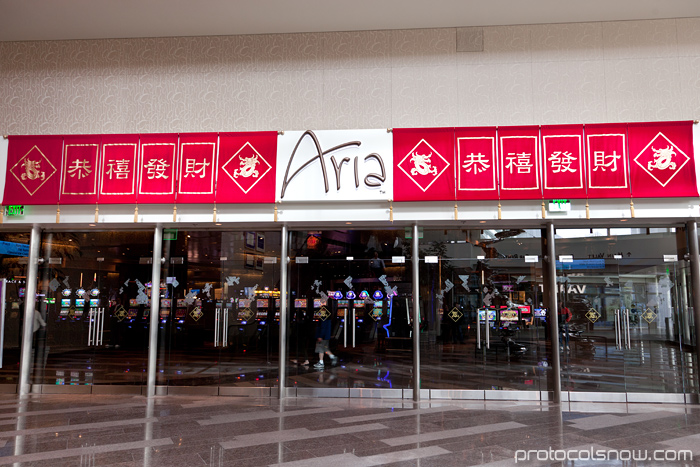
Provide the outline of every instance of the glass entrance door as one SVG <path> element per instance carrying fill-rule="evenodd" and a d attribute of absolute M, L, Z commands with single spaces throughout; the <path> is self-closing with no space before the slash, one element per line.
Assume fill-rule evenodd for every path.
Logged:
<path fill-rule="evenodd" d="M 688 308 L 689 269 L 684 258 L 686 233 L 680 228 L 667 229 L 586 229 L 584 237 L 576 230 L 557 230 L 557 281 L 560 307 L 559 314 L 562 355 L 562 389 L 576 392 L 666 394 L 683 394 L 696 390 L 695 361 L 691 348 L 693 335 Z"/>
<path fill-rule="evenodd" d="M 405 243 L 403 230 L 366 231 L 362 230 L 326 230 L 322 231 L 293 231 L 290 236 L 290 302 L 288 386 L 300 388 L 336 388 L 362 390 L 381 389 L 402 389 L 411 387 L 412 349 L 412 322 L 410 316 L 412 308 L 409 245 Z"/>
<path fill-rule="evenodd" d="M 34 334 L 32 384 L 40 384 L 43 392 L 63 391 L 67 386 L 82 392 L 91 392 L 94 385 L 131 386 L 125 390 L 140 393 L 140 386 L 144 384 L 147 366 L 148 329 L 147 316 L 151 268 L 144 260 L 152 258 L 153 232 L 46 232 L 42 235 L 41 258 L 38 281 L 37 314 Z"/>
<path fill-rule="evenodd" d="M 236 393 L 225 388 L 275 387 L 278 373 L 279 321 L 280 296 L 279 287 L 279 272 L 280 232 L 271 231 L 239 232 L 181 230 L 164 239 L 164 255 L 168 267 L 164 268 L 159 320 L 160 341 L 158 385 L 168 385 L 172 393 L 180 388 L 209 386 L 217 393 Z"/>
<path fill-rule="evenodd" d="M 540 230 L 425 230 L 420 242 L 421 256 L 421 370 L 423 388 L 441 390 L 475 390 L 479 391 L 502 390 L 532 391 L 532 398 L 540 399 L 539 391 L 547 390 L 546 373 L 549 367 L 546 345 L 545 315 L 543 309 L 541 243 Z"/>
<path fill-rule="evenodd" d="M 2 336 L 2 353 L 0 357 L 0 392 L 16 393 L 19 372 L 20 353 L 22 334 L 26 284 L 26 273 L 28 262 L 29 244 L 30 234 L 26 232 L 19 233 L 3 232 L 0 235 L 0 296 L 4 300 L 2 304 Z"/>

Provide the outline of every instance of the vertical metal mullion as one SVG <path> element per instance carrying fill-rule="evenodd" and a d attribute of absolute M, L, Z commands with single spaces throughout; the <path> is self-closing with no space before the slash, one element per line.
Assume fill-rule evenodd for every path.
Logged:
<path fill-rule="evenodd" d="M 412 275 L 413 287 L 412 291 L 413 299 L 413 387 L 413 400 L 417 402 L 420 401 L 420 333 L 419 284 L 419 232 L 418 225 L 416 222 L 413 226 L 412 251 Z"/>
<path fill-rule="evenodd" d="M 6 292 L 7 284 L 6 279 L 1 279 L 2 290 L 0 294 L 0 368 L 2 368 L 3 362 L 4 337 L 5 327 L 6 296 Z"/>
<path fill-rule="evenodd" d="M 288 274 L 288 230 L 286 225 L 283 225 L 281 237 L 280 272 L 280 308 L 279 331 L 279 399 L 285 399 L 286 366 L 287 354 L 286 350 L 287 338 L 287 304 L 288 286 L 287 282 Z"/>
<path fill-rule="evenodd" d="M 547 320 L 549 327 L 550 343 L 552 366 L 551 390 L 553 395 L 553 402 L 557 403 L 561 403 L 561 372 L 559 348 L 558 304 L 557 297 L 556 269 L 555 240 L 554 227 L 551 222 L 546 225 L 546 238 L 545 267 L 543 273 L 548 284 L 549 295 L 547 298 Z"/>
<path fill-rule="evenodd" d="M 148 361 L 147 384 L 147 396 L 151 397 L 155 395 L 157 356 L 158 344 L 157 346 L 159 315 L 160 291 L 161 261 L 163 234 L 163 229 L 161 225 L 157 225 L 154 231 L 153 254 L 152 258 L 151 299 L 151 304 L 149 324 L 149 348 Z"/>
<path fill-rule="evenodd" d="M 18 383 L 18 393 L 20 397 L 28 395 L 30 390 L 30 377 L 33 333 L 34 317 L 36 303 L 37 283 L 38 275 L 39 253 L 41 238 L 41 229 L 36 225 L 31 229 L 30 246 L 26 283 L 23 325 L 20 362 L 20 371 Z"/>
<path fill-rule="evenodd" d="M 698 237 L 697 221 L 687 221 L 687 231 L 690 259 L 691 281 L 692 299 L 694 316 L 695 334 L 695 356 L 696 362 L 700 362 L 700 251 Z"/>

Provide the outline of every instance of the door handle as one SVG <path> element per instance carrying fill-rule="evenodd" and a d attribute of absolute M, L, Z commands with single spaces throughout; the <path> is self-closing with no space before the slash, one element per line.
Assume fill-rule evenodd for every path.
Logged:
<path fill-rule="evenodd" d="M 97 311 L 99 326 L 99 332 L 96 332 L 95 341 L 96 341 L 96 345 L 102 345 L 103 341 L 104 323 L 104 308 L 98 308 Z"/>
<path fill-rule="evenodd" d="M 355 347 L 355 343 L 356 319 L 355 309 L 353 307 L 352 312 L 352 345 L 353 349 Z"/>
<path fill-rule="evenodd" d="M 616 345 L 616 349 L 619 350 L 621 349 L 621 334 L 620 325 L 621 327 L 620 318 L 620 310 L 616 308 L 615 313 L 615 331 Z"/>
<path fill-rule="evenodd" d="M 93 326 L 94 312 L 94 308 L 90 308 L 88 315 L 88 321 L 89 325 L 88 332 L 88 340 L 87 345 L 90 346 L 93 344 Z"/>
<path fill-rule="evenodd" d="M 227 309 L 223 310 L 222 310 L 224 321 L 222 332 L 222 347 L 228 347 L 228 325 L 229 313 Z"/>
<path fill-rule="evenodd" d="M 220 310 L 217 308 L 215 311 L 215 320 L 214 341 L 214 347 L 218 347 L 219 345 L 219 328 Z"/>
<path fill-rule="evenodd" d="M 630 337 L 630 312 L 629 310 L 625 310 L 625 348 L 630 349 L 632 348 L 632 343 Z"/>
<path fill-rule="evenodd" d="M 477 349 L 481 349 L 481 320 L 479 311 L 477 308 Z"/>

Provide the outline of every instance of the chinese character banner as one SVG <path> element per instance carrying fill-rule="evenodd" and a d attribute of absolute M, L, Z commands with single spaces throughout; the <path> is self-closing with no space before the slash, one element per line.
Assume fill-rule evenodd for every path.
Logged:
<path fill-rule="evenodd" d="M 542 126 L 540 130 L 542 154 L 543 196 L 551 199 L 586 198 L 583 142 L 584 138 L 582 125 L 562 125 L 560 126 Z"/>
<path fill-rule="evenodd" d="M 102 204 L 134 204 L 137 200 L 138 161 L 139 151 L 139 135 L 102 135 L 102 161 L 100 166 L 98 202 Z"/>
<path fill-rule="evenodd" d="M 61 157 L 63 149 L 63 136 L 9 136 L 8 157 L 5 179 L 5 189 L 3 204 L 8 205 L 16 204 L 31 205 L 39 205 L 56 204 L 59 200 Z"/>
<path fill-rule="evenodd" d="M 399 201 L 428 201 L 454 199 L 454 188 L 455 184 L 454 169 L 454 128 L 434 128 L 430 129 L 397 129 L 393 130 L 394 172 L 394 200 Z"/>
<path fill-rule="evenodd" d="M 668 122 L 664 123 L 637 123 L 628 125 L 630 169 L 632 194 L 635 197 L 682 197 L 698 195 L 693 148 L 692 122 Z"/>
<path fill-rule="evenodd" d="M 587 192 L 588 198 L 629 198 L 631 194 L 629 176 L 628 139 L 627 124 L 594 124 L 586 125 L 584 133 L 585 139 L 585 145 Z"/>
<path fill-rule="evenodd" d="M 64 136 L 61 179 L 60 202 L 64 204 L 95 204 L 97 200 L 98 178 L 102 135 L 85 135 L 83 136 Z"/>
<path fill-rule="evenodd" d="M 542 199 L 539 131 L 539 127 L 532 126 L 528 127 L 498 127 L 499 171 L 501 175 L 500 198 L 524 200 L 535 199 Z"/>
<path fill-rule="evenodd" d="M 456 200 L 499 200 L 498 186 L 499 182 L 498 172 L 497 131 L 496 127 L 488 127 L 486 128 L 456 128 L 455 133 L 456 158 L 455 166 L 457 189 Z"/>
<path fill-rule="evenodd" d="M 3 203 L 32 205 L 65 204 L 273 203 L 278 196 L 297 200 L 314 183 L 334 193 L 350 193 L 345 199 L 366 199 L 352 193 L 372 189 L 372 195 L 400 201 L 444 201 L 637 198 L 699 196 L 693 142 L 693 122 L 671 122 L 457 128 L 395 129 L 380 151 L 366 140 L 363 131 L 344 130 L 339 141 L 332 144 L 317 140 L 326 133 L 308 131 L 294 139 L 284 156 L 295 161 L 278 166 L 282 138 L 275 131 L 259 132 L 182 134 L 9 136 Z"/>

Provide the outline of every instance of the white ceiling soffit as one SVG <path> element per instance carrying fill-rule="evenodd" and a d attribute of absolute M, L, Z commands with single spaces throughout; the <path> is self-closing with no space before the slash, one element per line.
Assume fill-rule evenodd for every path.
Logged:
<path fill-rule="evenodd" d="M 700 0 L 393 0 L 0 0 L 0 41 L 57 40 L 115 38 L 221 35 L 399 29 L 604 21 L 673 18 L 700 16 Z"/>

